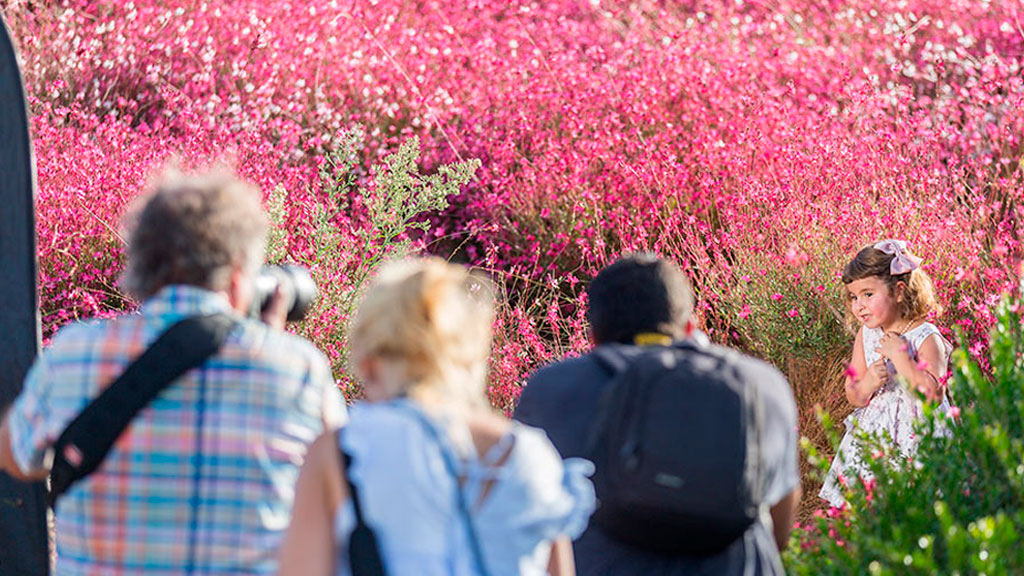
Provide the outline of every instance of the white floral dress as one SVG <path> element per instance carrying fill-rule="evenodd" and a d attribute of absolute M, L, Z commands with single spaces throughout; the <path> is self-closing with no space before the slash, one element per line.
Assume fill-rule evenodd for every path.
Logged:
<path fill-rule="evenodd" d="M 892 363 L 886 360 L 889 376 L 887 382 L 876 392 L 867 405 L 857 409 L 845 419 L 846 431 L 819 495 L 833 506 L 841 506 L 845 501 L 839 481 L 840 473 L 851 482 L 860 477 L 870 477 L 870 473 L 861 453 L 858 430 L 873 434 L 887 432 L 904 455 L 911 455 L 915 451 L 917 443 L 913 427 L 922 414 L 921 401 L 898 380 Z M 903 336 L 907 343 L 910 356 L 916 360 L 918 350 L 925 340 L 934 335 L 938 337 L 948 360 L 953 347 L 941 334 L 936 326 L 926 322 L 906 332 Z M 869 366 L 881 357 L 876 349 L 884 332 L 880 329 L 863 328 L 862 339 L 866 365 Z M 937 409 L 944 413 L 950 407 L 945 396 Z"/>

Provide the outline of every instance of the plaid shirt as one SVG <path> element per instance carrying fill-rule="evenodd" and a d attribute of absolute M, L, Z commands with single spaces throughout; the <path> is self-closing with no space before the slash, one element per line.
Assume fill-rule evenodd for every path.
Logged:
<path fill-rule="evenodd" d="M 57 504 L 57 575 L 178 575 L 267 574 L 276 571 L 275 553 L 290 517 L 296 479 L 307 446 L 327 425 L 338 426 L 345 416 L 343 399 L 335 386 L 326 358 L 306 340 L 246 319 L 214 357 L 173 384 L 137 415 L 96 472 L 71 487 Z M 191 286 L 168 286 L 143 305 L 141 314 L 72 325 L 61 330 L 27 375 L 24 389 L 13 405 L 8 418 L 13 454 L 23 473 L 42 470 L 45 454 L 69 422 L 168 327 L 186 316 L 232 311 L 225 297 Z"/>

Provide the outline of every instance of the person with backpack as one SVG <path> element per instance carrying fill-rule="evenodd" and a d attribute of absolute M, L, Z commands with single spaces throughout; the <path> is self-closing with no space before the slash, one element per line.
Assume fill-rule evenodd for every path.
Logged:
<path fill-rule="evenodd" d="M 645 253 L 625 256 L 601 271 L 588 286 L 590 324 L 595 348 L 588 354 L 549 365 L 533 375 L 524 388 L 514 418 L 545 430 L 563 457 L 584 457 L 596 463 L 594 479 L 599 505 L 586 532 L 573 544 L 578 573 L 602 576 L 739 575 L 784 574 L 779 552 L 786 544 L 800 496 L 795 400 L 786 378 L 769 364 L 712 343 L 693 326 L 693 294 L 685 274 L 672 262 Z"/>

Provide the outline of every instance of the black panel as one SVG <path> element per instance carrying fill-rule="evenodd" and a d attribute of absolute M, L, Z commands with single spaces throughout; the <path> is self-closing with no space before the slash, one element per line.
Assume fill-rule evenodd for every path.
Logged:
<path fill-rule="evenodd" d="M 6 24 L 0 14 L 0 411 L 4 410 L 21 389 L 23 378 L 39 347 L 40 338 L 36 279 L 34 196 L 35 175 L 31 144 L 28 131 L 24 93 L 15 53 Z M 22 484 L 0 473 L 0 576 L 46 575 L 48 571 L 45 488 L 42 483 Z"/>

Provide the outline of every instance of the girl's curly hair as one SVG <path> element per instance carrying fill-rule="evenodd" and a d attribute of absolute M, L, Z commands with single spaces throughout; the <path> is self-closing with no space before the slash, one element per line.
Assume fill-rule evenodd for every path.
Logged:
<path fill-rule="evenodd" d="M 868 245 L 860 250 L 857 254 L 844 268 L 841 281 L 846 285 L 854 281 L 870 277 L 877 277 L 883 281 L 892 293 L 901 281 L 904 285 L 903 299 L 900 303 L 902 317 L 914 321 L 922 320 L 931 313 L 942 314 L 942 308 L 936 299 L 934 287 L 930 276 L 920 267 L 906 273 L 894 275 L 890 272 L 891 263 L 895 256 L 874 248 L 874 245 Z"/>

